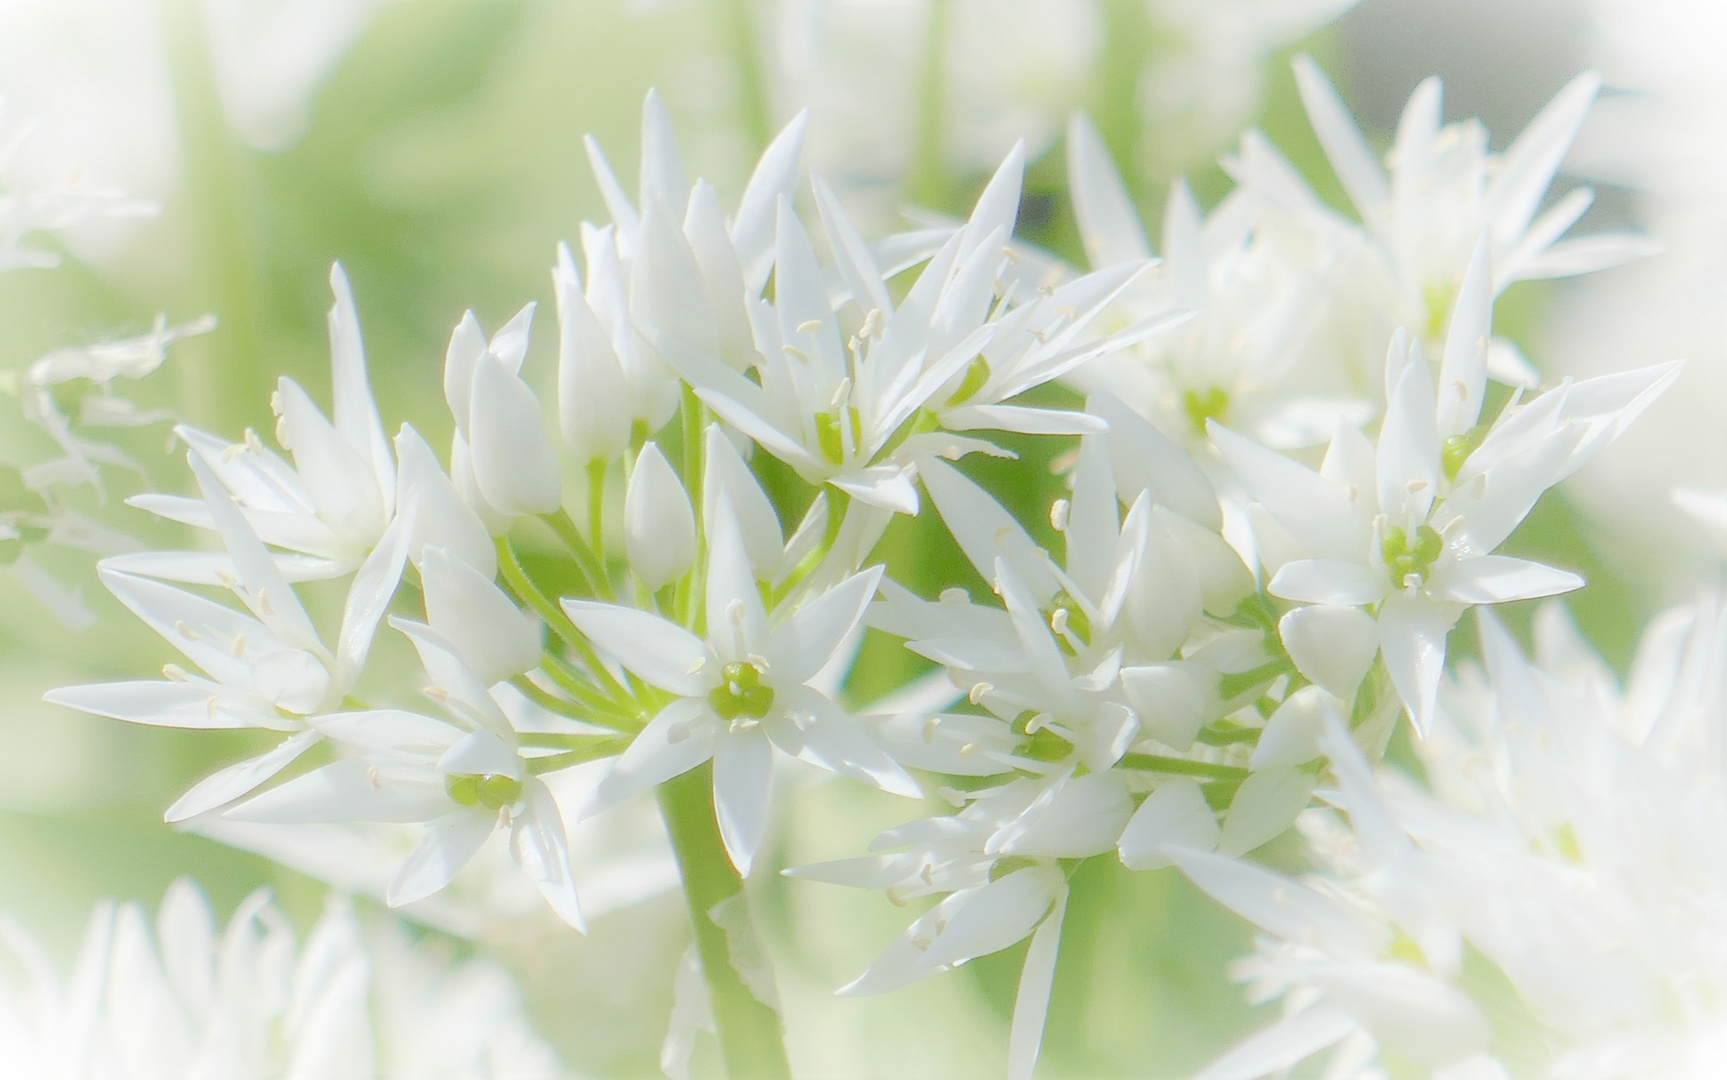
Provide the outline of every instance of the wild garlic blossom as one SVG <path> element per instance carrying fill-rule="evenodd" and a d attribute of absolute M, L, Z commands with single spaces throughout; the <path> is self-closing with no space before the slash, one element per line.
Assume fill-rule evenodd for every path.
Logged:
<path fill-rule="evenodd" d="M 236 1079 L 341 1075 L 464 1080 L 503 1076 L 552 1080 L 566 1075 L 554 1052 L 529 1026 L 510 974 L 480 958 L 451 965 L 428 941 L 415 945 L 399 928 L 362 919 L 347 900 L 333 897 L 302 945 L 288 920 L 263 890 L 244 899 L 225 927 L 220 927 L 200 886 L 183 878 L 170 885 L 152 926 L 140 903 L 101 901 L 92 912 L 75 963 L 63 976 L 47 949 L 15 922 L 2 923 L 6 949 L 22 973 L 0 983 L 0 1041 L 7 1049 L 0 1077 L 88 1080 L 142 1076 L 218 1076 Z"/>
<path fill-rule="evenodd" d="M 681 994 L 681 1027 L 711 1016 L 732 1075 L 787 1075 L 772 966 L 753 932 L 745 880 L 771 860 L 776 764 L 793 759 L 906 798 L 913 820 L 878 837 L 871 855 L 798 868 L 793 875 L 936 901 L 843 994 L 886 992 L 1029 938 L 1008 1041 L 1014 1080 L 1036 1069 L 1076 866 L 1103 857 L 1146 872 L 1175 864 L 1228 905 L 1283 886 L 1245 860 L 1324 796 L 1365 829 L 1376 792 L 1369 772 L 1406 710 L 1420 739 L 1436 731 L 1447 633 L 1467 606 L 1548 595 L 1580 584 L 1570 572 L 1494 554 L 1539 497 L 1609 443 L 1679 372 L 1672 364 L 1505 397 L 1492 387 L 1492 298 L 1570 223 L 1526 214 L 1551 177 L 1588 95 L 1575 89 L 1496 166 L 1495 218 L 1442 184 L 1406 209 L 1438 237 L 1467 237 L 1462 263 L 1374 208 L 1360 227 L 1306 205 L 1305 188 L 1261 137 L 1244 139 L 1238 189 L 1207 218 L 1178 186 L 1156 266 L 1121 181 L 1085 122 L 1073 124 L 1076 202 L 1094 272 L 1057 274 L 1014 237 L 1026 154 L 1011 150 L 963 222 L 867 240 L 821 178 L 802 174 L 803 117 L 770 142 L 732 213 L 709 183 L 690 179 L 658 96 L 644 103 L 640 181 L 632 199 L 593 140 L 587 148 L 609 215 L 553 257 L 556 370 L 536 371 L 534 302 L 490 331 L 468 312 L 448 339 L 441 381 L 453 428 L 447 460 L 406 425 L 392 439 L 368 384 L 355 297 L 339 267 L 331 275 L 332 412 L 285 379 L 273 399 L 280 450 L 182 428 L 197 493 L 141 496 L 133 504 L 215 536 L 219 549 L 122 554 L 100 570 L 113 593 L 187 658 L 161 679 L 62 688 L 50 700 L 135 723 L 276 731 L 279 745 L 205 779 L 168 811 L 185 828 L 290 852 L 388 829 L 389 871 L 366 878 L 393 905 L 422 904 L 509 861 L 561 920 L 585 926 L 571 825 L 595 826 L 655 793 L 689 906 L 702 995 Z M 1411 1060 L 1487 1043 L 1443 976 L 1387 968 L 1397 897 L 1315 903 L 1265 961 L 1331 995 L 1293 1038 L 1403 1046 L 1347 995 L 1405 992 L 1437 1009 Z M 927 501 L 990 595 L 971 596 L 958 581 L 928 597 L 892 580 L 874 552 L 895 516 L 923 512 Z M 1009 456 L 980 431 L 1046 441 L 1068 488 L 1041 523 L 1021 521 L 967 471 L 971 453 Z M 901 638 L 926 673 L 858 716 L 845 688 L 863 634 Z M 1383 373 L 1366 379 L 1336 328 L 1368 308 Z M 1359 188 L 1370 175 L 1301 68 L 1316 121 Z M 1432 90 L 1420 91 L 1405 128 L 1411 154 L 1465 137 L 1431 129 Z M 1474 192 L 1488 159 L 1462 150 L 1440 178 Z M 1445 326 L 1429 328 L 1425 276 L 1443 262 Z M 1086 400 L 1022 396 L 1061 379 L 1086 384 Z M 345 590 L 339 619 L 299 597 Z M 1283 454 L 1330 440 L 1318 470 Z M 1428 175 L 1399 158 L 1397 191 Z M 1337 964 L 1299 950 L 1337 946 Z"/>
<path fill-rule="evenodd" d="M 1537 662 L 1532 663 L 1491 615 L 1481 616 L 1486 669 L 1467 667 L 1446 687 L 1437 729 L 1421 748 L 1432 792 L 1389 774 L 1377 778 L 1335 721 L 1327 733 L 1340 788 L 1328 797 L 1348 818 L 1315 809 L 1303 824 L 1322 866 L 1302 881 L 1173 846 L 1165 850 L 1199 886 L 1263 930 L 1256 953 L 1235 968 L 1256 1000 L 1284 999 L 1286 1015 L 1200 1072 L 1206 1080 L 1267 1077 L 1326 1050 L 1336 1075 L 1375 1075 L 1416 1065 L 1439 1077 L 1698 1078 L 1716 1074 L 1724 1062 L 1719 992 L 1725 970 L 1718 943 L 1724 868 L 1718 836 L 1725 812 L 1719 754 L 1723 713 L 1721 668 L 1727 636 L 1720 595 L 1708 593 L 1658 616 L 1648 628 L 1623 690 L 1557 606 L 1544 609 L 1537 622 Z"/>

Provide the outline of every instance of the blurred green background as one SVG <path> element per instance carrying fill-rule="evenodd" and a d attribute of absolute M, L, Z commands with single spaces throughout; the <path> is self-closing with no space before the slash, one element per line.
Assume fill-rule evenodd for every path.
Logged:
<path fill-rule="evenodd" d="M 529 299 L 548 317 L 553 246 L 604 213 L 580 141 L 594 133 L 628 185 L 633 183 L 640 101 L 659 85 L 682 132 L 689 166 L 734 200 L 765 137 L 794 111 L 787 82 L 770 69 L 777 8 L 735 0 L 675 4 L 404 0 L 382 6 L 310 95 L 310 124 L 291 147 L 267 154 L 236 139 L 221 110 L 208 35 L 192 4 L 163 3 L 162 42 L 178 125 L 171 149 L 180 176 L 160 215 L 99 260 L 0 275 L 0 366 L 16 372 L 53 348 L 142 331 L 158 310 L 176 322 L 214 311 L 220 328 L 177 347 L 162 370 L 125 394 L 234 439 L 249 425 L 269 436 L 272 380 L 286 373 L 327 402 L 326 276 L 338 258 L 352 277 L 385 426 L 411 422 L 437 447 L 449 444 L 440 380 L 444 341 L 465 308 L 493 327 Z M 196 876 L 224 916 L 250 890 L 267 884 L 304 928 L 319 912 L 323 886 L 263 860 L 165 827 L 160 811 L 198 777 L 267 744 L 246 733 L 180 733 L 105 722 L 41 704 L 42 691 L 74 681 L 151 675 L 172 653 L 97 587 L 86 556 L 61 550 L 35 556 L 101 614 L 96 627 L 79 633 L 55 625 L 9 577 L 0 586 L 0 905 L 69 955 L 93 898 L 109 894 L 154 903 L 175 876 Z M 1257 1022 L 1223 969 L 1247 944 L 1246 932 L 1168 871 L 1134 874 L 1095 858 L 1075 878 L 1043 1058 L 1047 1076 L 1184 1076 Z M 866 966 L 906 921 L 882 896 L 766 876 L 755 882 L 759 916 L 778 960 L 794 1062 L 811 1075 L 1000 1075 L 1023 945 L 883 999 L 835 1000 L 828 991 Z M 524 975 L 537 1025 L 576 1070 L 596 1075 L 653 1076 L 685 930 L 673 897 L 600 918 L 585 940 L 543 925 L 500 928 L 487 943 Z M 1124 165 L 1153 233 L 1173 167 L 1184 170 L 1207 205 L 1227 189 L 1213 158 L 1234 136 L 1224 129 L 1177 161 L 1160 155 L 1160 116 L 1134 105 L 1143 72 L 1188 47 L 1136 1 L 1091 6 L 1099 45 L 1046 109 L 1058 130 L 1069 107 L 1087 107 Z M 941 52 L 923 41 L 900 127 L 911 147 L 897 176 L 865 175 L 850 188 L 872 206 L 911 201 L 938 211 L 964 211 L 988 172 L 958 153 Z M 1622 666 L 1653 601 L 1633 568 L 1604 562 L 1563 496 L 1549 497 L 1509 547 L 1585 573 L 1592 583 L 1572 605 L 1611 663 Z M 874 833 L 909 816 L 903 803 L 841 783 L 789 785 L 774 866 L 858 854 Z M 1282 43 L 1253 62 L 1265 95 L 1249 113 L 1337 206 L 1345 205 L 1300 111 L 1286 60 L 1309 50 L 1355 95 L 1347 25 Z M 148 468 L 143 479 L 111 472 L 107 502 L 81 494 L 84 511 L 153 545 L 184 545 L 188 538 L 119 503 L 137 489 L 187 490 L 184 466 L 161 424 L 115 437 Z M 927 595 L 951 584 L 982 587 L 931 516 L 895 524 L 881 550 L 896 578 Z M 1015 439 L 1020 463 L 977 462 L 967 468 L 1048 541 L 1047 507 L 1060 485 L 1046 464 L 1064 446 Z M 1030 165 L 1020 236 L 1073 260 L 1080 257 L 1058 139 Z M 1556 290 L 1523 285 L 1501 302 L 1498 325 L 1537 360 L 1540 323 Z M 916 669 L 894 643 L 870 641 L 852 690 L 866 701 Z M 48 457 L 52 446 L 5 401 L 0 460 L 22 465 Z M 1425 71 L 1416 70 L 1359 107 L 1383 146 L 1402 96 Z M 543 321 L 526 369 L 548 387 L 555 341 Z M 1497 146 L 1519 127 L 1546 93 L 1498 122 Z M 944 4 L 917 16 L 942 33 Z"/>

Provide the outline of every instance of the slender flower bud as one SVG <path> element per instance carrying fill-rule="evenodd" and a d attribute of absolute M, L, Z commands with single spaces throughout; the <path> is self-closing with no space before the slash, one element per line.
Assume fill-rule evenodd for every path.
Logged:
<path fill-rule="evenodd" d="M 560 244 L 557 265 L 553 271 L 560 331 L 558 379 L 559 417 L 565 443 L 578 461 L 609 460 L 622 454 L 629 445 L 632 416 L 625 370 L 608 336 L 583 294 L 579 277 L 569 247 Z"/>
<path fill-rule="evenodd" d="M 632 567 L 648 589 L 656 590 L 686 574 L 694 563 L 696 538 L 693 510 L 688 496 L 677 475 L 655 443 L 647 442 L 640 452 L 625 496 L 624 519 L 626 551 Z"/>

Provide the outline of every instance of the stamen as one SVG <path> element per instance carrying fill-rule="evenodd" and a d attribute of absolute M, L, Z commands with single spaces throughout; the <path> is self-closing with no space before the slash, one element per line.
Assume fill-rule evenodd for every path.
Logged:
<path fill-rule="evenodd" d="M 180 635 L 190 641 L 197 641 L 201 640 L 201 635 L 194 631 L 183 619 L 175 622 L 175 628 Z"/>
<path fill-rule="evenodd" d="M 178 665 L 173 663 L 167 663 L 162 666 L 161 673 L 164 678 L 170 681 L 181 682 L 189 681 L 190 677 L 186 671 Z"/>
<path fill-rule="evenodd" d="M 1065 533 L 1069 523 L 1071 514 L 1071 504 L 1069 500 L 1064 498 L 1058 498 L 1051 504 L 1049 519 L 1051 525 L 1054 530 Z"/>
<path fill-rule="evenodd" d="M 810 319 L 801 323 L 796 327 L 795 332 L 800 333 L 811 333 L 820 330 L 823 324 L 819 319 Z"/>
<path fill-rule="evenodd" d="M 983 681 L 979 681 L 972 686 L 968 694 L 968 702 L 975 706 L 980 705 L 983 697 L 994 690 L 993 684 Z"/>

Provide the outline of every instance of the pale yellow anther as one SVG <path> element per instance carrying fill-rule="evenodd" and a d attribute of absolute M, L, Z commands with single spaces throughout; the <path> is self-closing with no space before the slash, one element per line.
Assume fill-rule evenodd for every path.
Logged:
<path fill-rule="evenodd" d="M 242 443 L 240 444 L 232 444 L 224 448 L 222 455 L 222 460 L 226 463 L 230 463 L 246 451 L 247 447 Z"/>
<path fill-rule="evenodd" d="M 219 583 L 225 587 L 233 590 L 238 584 L 238 579 L 234 574 L 226 570 L 218 569 L 214 575 Z"/>
<path fill-rule="evenodd" d="M 179 682 L 189 681 L 189 674 L 181 667 L 173 662 L 162 665 L 161 673 L 164 678 L 170 681 Z"/>
<path fill-rule="evenodd" d="M 837 411 L 842 408 L 848 403 L 853 384 L 850 377 L 846 376 L 839 381 L 830 400 L 830 408 Z"/>
<path fill-rule="evenodd" d="M 273 390 L 270 395 L 269 400 L 269 406 L 273 414 L 280 417 L 282 413 L 282 400 L 279 390 Z"/>
<path fill-rule="evenodd" d="M 949 786 L 940 786 L 936 793 L 956 809 L 963 809 L 969 802 L 968 793 Z"/>
<path fill-rule="evenodd" d="M 791 345 L 782 345 L 782 351 L 798 359 L 806 362 L 809 360 L 809 356 L 801 350 Z"/>
<path fill-rule="evenodd" d="M 922 739 L 927 743 L 933 743 L 941 719 L 939 715 L 931 715 L 922 726 Z"/>
<path fill-rule="evenodd" d="M 211 721 L 216 721 L 218 710 L 218 699 L 213 695 L 206 700 L 206 709 L 207 715 Z"/>
<path fill-rule="evenodd" d="M 920 879 L 927 885 L 933 886 L 933 865 L 927 862 L 920 868 L 919 875 Z"/>
<path fill-rule="evenodd" d="M 243 433 L 244 442 L 248 449 L 261 454 L 264 450 L 260 439 L 255 430 L 248 426 Z"/>
<path fill-rule="evenodd" d="M 980 748 L 980 744 L 974 742 L 963 744 L 959 750 L 959 756 L 963 759 L 967 759 L 975 754 Z"/>
<path fill-rule="evenodd" d="M 885 892 L 886 897 L 890 903 L 897 907 L 905 907 L 907 902 L 903 895 L 897 889 L 891 888 L 887 888 Z"/>
<path fill-rule="evenodd" d="M 1425 480 L 1412 480 L 1405 486 L 1408 493 L 1413 494 L 1417 493 L 1429 486 Z"/>
<path fill-rule="evenodd" d="M 197 641 L 201 640 L 201 636 L 188 624 L 182 620 L 178 620 L 175 624 L 176 631 L 185 639 L 191 641 Z"/>
<path fill-rule="evenodd" d="M 371 785 L 376 789 L 381 789 L 381 779 L 376 765 L 368 765 L 366 769 L 367 778 Z"/>
<path fill-rule="evenodd" d="M 268 592 L 268 588 L 262 588 L 257 591 L 256 601 L 261 614 L 268 616 L 275 614 Z"/>
<path fill-rule="evenodd" d="M 1064 316 L 1070 320 L 1077 320 L 1077 314 L 1075 309 L 1070 306 L 1064 305 L 1057 308 L 1058 313 Z"/>
<path fill-rule="evenodd" d="M 1069 623 L 1069 611 L 1065 608 L 1057 608 L 1050 615 L 1050 625 L 1053 632 L 1059 635 L 1065 633 Z"/>
<path fill-rule="evenodd" d="M 1036 714 L 1026 721 L 1025 729 L 1026 735 L 1032 735 L 1052 723 L 1054 718 L 1049 712 L 1042 712 Z"/>
<path fill-rule="evenodd" d="M 292 452 L 292 446 L 287 434 L 288 429 L 285 417 L 279 416 L 275 426 L 275 435 L 277 443 L 285 450 Z"/>
<path fill-rule="evenodd" d="M 969 593 L 963 588 L 955 586 L 944 589 L 938 594 L 938 601 L 947 604 L 967 604 L 970 600 Z"/>
<path fill-rule="evenodd" d="M 1002 254 L 1011 262 L 1017 264 L 1020 260 L 1019 255 L 1009 246 L 1004 245 L 1001 250 Z"/>
<path fill-rule="evenodd" d="M 1273 902 L 1287 907 L 1291 902 L 1291 896 L 1288 890 L 1283 886 L 1279 885 L 1272 888 L 1270 895 Z"/>
<path fill-rule="evenodd" d="M 811 333 L 820 330 L 823 324 L 820 320 L 814 319 L 810 319 L 799 324 L 796 328 L 796 333 Z"/>
<path fill-rule="evenodd" d="M 1049 519 L 1052 528 L 1058 532 L 1065 532 L 1071 518 L 1071 504 L 1069 500 L 1064 498 L 1058 498 L 1051 504 Z"/>
<path fill-rule="evenodd" d="M 443 687 L 435 686 L 428 686 L 423 691 L 424 695 L 435 702 L 442 704 L 446 703 L 449 698 L 449 691 Z"/>
<path fill-rule="evenodd" d="M 1041 343 L 1047 343 L 1048 339 L 1048 333 L 1036 327 L 1030 327 L 1027 331 Z"/>
<path fill-rule="evenodd" d="M 234 656 L 239 657 L 243 657 L 246 645 L 246 635 L 242 633 L 236 636 L 231 645 L 231 651 Z"/>
<path fill-rule="evenodd" d="M 975 706 L 979 705 L 984 697 L 994 690 L 993 684 L 983 681 L 979 681 L 972 686 L 968 694 L 968 702 Z"/>

